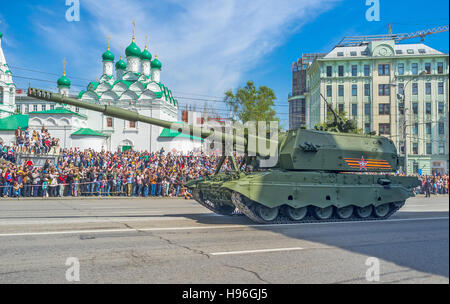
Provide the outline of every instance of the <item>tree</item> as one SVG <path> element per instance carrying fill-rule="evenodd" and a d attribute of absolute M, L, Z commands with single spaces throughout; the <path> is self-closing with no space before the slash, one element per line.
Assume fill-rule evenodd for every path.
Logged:
<path fill-rule="evenodd" d="M 333 113 L 329 109 L 327 112 L 327 121 L 322 123 L 316 124 L 315 128 L 326 130 L 333 132 L 339 132 L 359 134 L 363 134 L 363 130 L 357 128 L 356 122 L 352 119 L 348 119 L 344 111 L 340 112 L 336 112 L 338 116 L 338 122 L 336 125 L 336 119 Z"/>
<path fill-rule="evenodd" d="M 261 86 L 257 89 L 252 81 L 248 81 L 245 87 L 237 89 L 235 95 L 231 90 L 225 91 L 225 102 L 230 107 L 235 119 L 237 118 L 243 123 L 250 121 L 278 121 L 275 110 L 273 108 L 276 97 L 272 89 L 265 86 Z"/>

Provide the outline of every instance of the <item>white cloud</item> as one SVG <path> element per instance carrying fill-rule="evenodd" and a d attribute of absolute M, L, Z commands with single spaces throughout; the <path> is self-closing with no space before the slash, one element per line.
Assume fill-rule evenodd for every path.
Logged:
<path fill-rule="evenodd" d="M 245 72 L 254 67 L 271 52 L 304 24 L 310 21 L 322 12 L 330 9 L 338 0 L 254 0 L 250 1 L 234 0 L 219 0 L 215 1 L 193 0 L 189 1 L 179 0 L 158 1 L 120 0 L 99 1 L 95 0 L 83 0 L 81 4 L 82 13 L 80 22 L 68 33 L 64 33 L 66 38 L 58 39 L 57 26 L 51 30 L 43 25 L 39 27 L 50 33 L 52 41 L 65 41 L 78 56 L 77 61 L 82 61 L 91 65 L 99 65 L 96 70 L 100 70 L 100 54 L 89 53 L 93 48 L 86 48 L 88 42 L 96 47 L 106 43 L 106 35 L 112 36 L 111 47 L 117 58 L 119 57 L 119 46 L 127 47 L 131 38 L 132 19 L 136 20 L 136 39 L 139 46 L 143 49 L 145 33 L 149 35 L 149 49 L 153 55 L 157 54 L 163 64 L 162 81 L 175 92 L 187 92 L 217 96 L 222 96 L 224 91 L 242 84 L 248 79 L 241 79 Z M 82 77 L 97 77 L 94 75 L 83 75 L 77 74 Z"/>

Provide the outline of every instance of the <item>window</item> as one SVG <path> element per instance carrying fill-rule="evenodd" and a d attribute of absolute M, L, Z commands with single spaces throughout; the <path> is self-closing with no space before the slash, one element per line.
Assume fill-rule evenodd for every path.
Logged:
<path fill-rule="evenodd" d="M 352 85 L 352 96 L 357 96 L 357 85 Z"/>
<path fill-rule="evenodd" d="M 431 74 L 431 63 L 425 63 L 425 70 L 427 74 Z"/>
<path fill-rule="evenodd" d="M 361 55 L 366 56 L 370 55 L 368 54 L 370 53 L 366 50 L 362 51 L 361 50 Z"/>
<path fill-rule="evenodd" d="M 343 97 L 344 95 L 344 86 L 342 85 L 338 85 L 338 96 Z"/>
<path fill-rule="evenodd" d="M 367 134 L 371 132 L 370 123 L 365 123 L 365 133 Z"/>
<path fill-rule="evenodd" d="M 438 131 L 440 135 L 446 134 L 445 133 L 445 126 L 443 122 L 439 122 L 438 125 Z"/>
<path fill-rule="evenodd" d="M 390 135 L 391 133 L 390 128 L 390 124 L 379 124 L 379 134 L 382 135 Z"/>
<path fill-rule="evenodd" d="M 445 145 L 446 147 L 445 143 L 439 143 L 439 153 L 440 155 L 444 155 L 445 153 Z"/>
<path fill-rule="evenodd" d="M 426 50 L 424 49 L 418 49 L 418 52 L 421 54 L 425 54 L 426 52 Z"/>
<path fill-rule="evenodd" d="M 24 112 L 26 114 L 30 113 L 29 112 L 29 106 L 27 105 L 25 105 Z"/>
<path fill-rule="evenodd" d="M 432 131 L 431 124 L 432 123 L 426 123 L 426 133 L 427 135 L 431 135 L 431 129 Z"/>
<path fill-rule="evenodd" d="M 389 96 L 390 94 L 390 85 L 388 84 L 379 84 L 379 96 Z"/>
<path fill-rule="evenodd" d="M 370 65 L 364 65 L 364 76 L 370 76 Z"/>
<path fill-rule="evenodd" d="M 106 121 L 107 128 L 112 128 L 113 126 L 113 119 L 112 117 L 108 117 L 107 116 Z"/>
<path fill-rule="evenodd" d="M 437 65 L 437 73 L 439 74 L 443 74 L 443 62 L 438 62 Z"/>
<path fill-rule="evenodd" d="M 33 105 L 33 111 L 38 111 L 38 105 L 34 104 L 36 105 Z"/>
<path fill-rule="evenodd" d="M 75 112 L 78 113 L 79 113 L 80 109 L 79 107 L 75 107 Z"/>
<path fill-rule="evenodd" d="M 438 105 L 438 114 L 443 114 L 444 112 L 444 102 L 439 102 Z"/>
<path fill-rule="evenodd" d="M 412 95 L 418 95 L 418 83 L 412 83 Z"/>
<path fill-rule="evenodd" d="M 343 75 L 344 77 L 344 66 L 338 66 L 338 76 L 342 77 Z"/>
<path fill-rule="evenodd" d="M 46 106 L 44 103 L 42 106 L 41 104 L 41 109 L 42 111 L 46 111 Z"/>
<path fill-rule="evenodd" d="M 364 84 L 364 96 L 370 96 L 370 84 Z"/>
<path fill-rule="evenodd" d="M 371 112 L 370 104 L 366 103 L 364 105 L 364 114 L 367 116 L 369 116 Z"/>
<path fill-rule="evenodd" d="M 20 105 L 16 105 L 16 112 L 20 114 L 22 113 L 21 110 L 21 106 Z"/>
<path fill-rule="evenodd" d="M 413 154 L 417 155 L 418 153 L 418 143 L 413 143 Z"/>
<path fill-rule="evenodd" d="M 444 82 L 439 82 L 438 85 L 438 93 L 439 95 L 443 95 L 444 93 Z"/>
<path fill-rule="evenodd" d="M 3 94 L 3 87 L 0 87 L 0 104 L 4 103 L 3 102 L 3 97 L 4 99 Z"/>
<path fill-rule="evenodd" d="M 357 52 L 355 51 L 351 51 L 350 54 L 352 56 L 357 56 Z"/>
<path fill-rule="evenodd" d="M 412 49 L 407 49 L 407 53 L 410 54 L 414 54 L 414 50 Z"/>
<path fill-rule="evenodd" d="M 55 105 L 53 104 L 51 105 L 50 106 L 50 110 L 54 110 L 55 109 Z"/>
<path fill-rule="evenodd" d="M 431 95 L 431 83 L 425 83 L 425 94 L 427 95 Z"/>
<path fill-rule="evenodd" d="M 328 66 L 327 65 L 326 70 L 327 77 L 331 77 L 332 75 L 332 66 Z"/>
<path fill-rule="evenodd" d="M 379 104 L 379 115 L 389 115 L 390 113 L 390 104 Z"/>
<path fill-rule="evenodd" d="M 390 65 L 388 64 L 379 64 L 378 67 L 378 75 L 381 76 L 389 76 L 390 74 Z"/>
<path fill-rule="evenodd" d="M 326 88 L 327 93 L 327 97 L 332 97 L 332 85 L 327 85 Z"/>
<path fill-rule="evenodd" d="M 404 85 L 403 83 L 399 83 L 398 86 L 398 92 L 400 95 L 404 95 Z"/>
<path fill-rule="evenodd" d="M 426 154 L 431 155 L 432 153 L 432 144 L 430 143 L 426 143 Z"/>
<path fill-rule="evenodd" d="M 352 76 L 357 76 L 357 69 L 358 71 L 357 67 L 359 66 L 355 65 L 352 65 Z"/>
<path fill-rule="evenodd" d="M 417 115 L 418 113 L 418 103 L 414 102 L 416 103 L 412 103 L 412 106 L 413 114 Z"/>
<path fill-rule="evenodd" d="M 412 68 L 411 66 L 412 72 L 413 75 L 418 75 L 418 63 L 412 63 Z"/>
<path fill-rule="evenodd" d="M 404 75 L 404 65 L 403 63 L 399 63 L 398 66 L 398 75 Z"/>
<path fill-rule="evenodd" d="M 129 128 L 135 128 L 136 126 L 136 122 L 134 121 L 129 121 Z"/>
<path fill-rule="evenodd" d="M 357 116 L 358 114 L 357 108 L 357 104 L 352 104 L 352 116 Z"/>
<path fill-rule="evenodd" d="M 341 57 L 345 55 L 344 54 L 343 52 L 337 52 L 337 56 Z"/>
<path fill-rule="evenodd" d="M 418 123 L 415 123 L 413 126 L 413 133 L 414 135 L 418 135 Z"/>
<path fill-rule="evenodd" d="M 343 113 L 344 111 L 344 104 L 338 104 L 338 111 L 339 113 Z"/>
<path fill-rule="evenodd" d="M 397 55 L 399 55 L 403 54 L 403 51 L 401 49 L 397 49 L 396 52 Z"/>
<path fill-rule="evenodd" d="M 431 103 L 426 103 L 426 114 L 431 114 Z"/>

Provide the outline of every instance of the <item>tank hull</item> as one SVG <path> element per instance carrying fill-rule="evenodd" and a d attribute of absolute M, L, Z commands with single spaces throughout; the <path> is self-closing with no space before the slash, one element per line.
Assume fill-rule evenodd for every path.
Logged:
<path fill-rule="evenodd" d="M 383 219 L 388 217 L 398 210 L 408 198 L 414 196 L 413 188 L 419 185 L 418 178 L 377 174 L 358 174 L 319 172 L 272 170 L 271 171 L 252 173 L 218 174 L 212 179 L 205 179 L 192 183 L 188 186 L 194 189 L 195 199 L 203 205 L 207 204 L 213 212 L 215 207 L 220 211 L 216 213 L 227 215 L 242 214 L 259 223 L 281 223 L 339 220 L 356 220 Z"/>

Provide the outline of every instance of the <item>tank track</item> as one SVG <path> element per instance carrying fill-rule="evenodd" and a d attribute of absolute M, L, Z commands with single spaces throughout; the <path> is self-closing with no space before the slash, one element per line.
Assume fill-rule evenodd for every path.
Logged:
<path fill-rule="evenodd" d="M 255 208 L 257 203 L 248 199 L 239 193 L 233 191 L 231 196 L 233 204 L 246 216 L 253 221 L 262 224 L 281 224 L 304 223 L 334 222 L 366 221 L 384 220 L 388 218 L 402 207 L 405 203 L 405 201 L 393 203 L 390 203 L 390 211 L 386 215 L 382 217 L 378 217 L 374 216 L 372 211 L 371 217 L 363 218 L 359 218 L 353 213 L 351 217 L 347 219 L 341 219 L 335 216 L 337 215 L 333 211 L 333 217 L 329 219 L 323 220 L 316 219 L 309 211 L 305 218 L 301 220 L 297 221 L 292 220 L 287 216 L 280 210 L 278 216 L 275 220 L 271 221 L 265 221 L 255 212 Z"/>
<path fill-rule="evenodd" d="M 195 200 L 200 204 L 211 211 L 220 215 L 230 216 L 234 216 L 243 215 L 242 211 L 241 213 L 236 207 L 232 213 L 225 211 L 221 208 L 218 207 L 218 204 L 216 204 L 212 201 L 208 200 L 204 200 L 202 197 L 199 189 L 196 189 L 192 192 L 193 196 L 194 200 Z"/>

